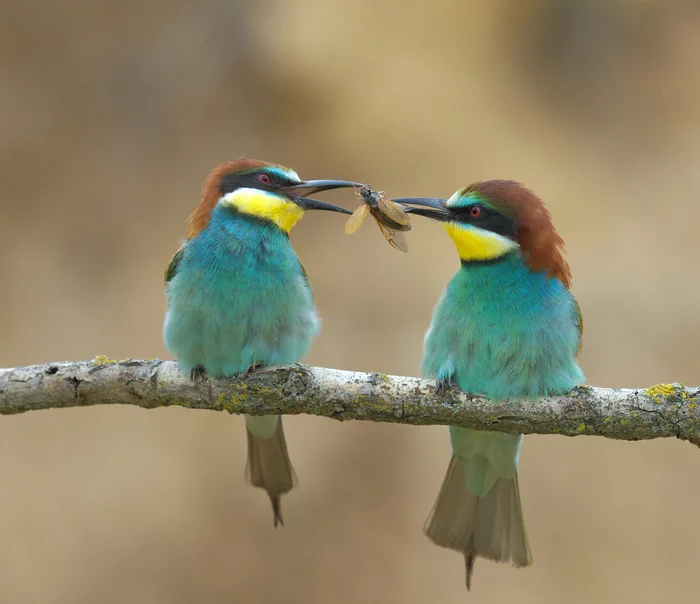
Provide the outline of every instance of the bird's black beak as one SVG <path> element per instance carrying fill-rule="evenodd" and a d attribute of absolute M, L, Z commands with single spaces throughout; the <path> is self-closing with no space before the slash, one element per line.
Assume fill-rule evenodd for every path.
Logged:
<path fill-rule="evenodd" d="M 296 195 L 304 197 L 323 191 L 340 188 L 354 187 L 359 188 L 366 186 L 361 183 L 339 180 L 310 180 L 308 181 L 303 181 L 297 184 L 282 189 L 284 193 L 291 196 Z"/>
<path fill-rule="evenodd" d="M 283 188 L 282 192 L 290 198 L 300 207 L 305 210 L 322 210 L 339 212 L 350 215 L 352 212 L 346 209 L 317 200 L 308 198 L 309 195 L 323 191 L 340 188 L 356 187 L 361 188 L 364 184 L 341 180 L 310 180 L 308 181 L 303 181 L 297 184 Z"/>
<path fill-rule="evenodd" d="M 322 210 L 338 212 L 350 215 L 352 214 L 352 212 L 344 208 L 317 200 L 305 197 L 301 197 L 292 195 L 287 196 L 296 204 L 304 210 Z"/>
<path fill-rule="evenodd" d="M 441 221 L 448 221 L 452 219 L 452 214 L 446 206 L 446 200 L 439 198 L 398 198 L 391 201 L 404 205 L 405 212 Z M 409 207 L 411 206 L 419 206 L 417 207 Z"/>

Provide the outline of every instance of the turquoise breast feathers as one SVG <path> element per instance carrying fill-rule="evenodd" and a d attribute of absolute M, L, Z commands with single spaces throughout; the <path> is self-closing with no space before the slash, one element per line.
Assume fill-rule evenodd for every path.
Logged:
<path fill-rule="evenodd" d="M 465 264 L 446 287 L 435 309 L 431 326 L 425 338 L 423 372 L 427 377 L 454 382 L 464 391 L 497 399 L 541 396 L 565 392 L 585 379 L 575 359 L 580 342 L 578 308 L 572 294 L 557 278 L 550 278 L 543 272 L 533 272 L 524 263 L 520 253 L 513 253 L 498 262 Z"/>
<path fill-rule="evenodd" d="M 245 371 L 252 363 L 261 362 L 266 366 L 294 363 L 304 356 L 320 329 L 320 320 L 316 312 L 310 286 L 300 263 L 292 248 L 287 234 L 268 222 L 236 212 L 234 208 L 217 206 L 212 212 L 210 221 L 198 237 L 188 240 L 181 251 L 176 273 L 168 285 L 169 304 L 164 327 L 164 339 L 167 347 L 177 358 L 184 372 L 202 365 L 211 376 L 225 376 Z"/>

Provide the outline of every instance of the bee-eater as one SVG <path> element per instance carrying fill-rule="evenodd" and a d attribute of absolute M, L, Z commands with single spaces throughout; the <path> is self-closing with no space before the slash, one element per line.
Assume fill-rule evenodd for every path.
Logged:
<path fill-rule="evenodd" d="M 290 245 L 289 232 L 307 210 L 326 210 L 350 214 L 349 210 L 305 197 L 316 192 L 362 184 L 338 180 L 302 181 L 294 170 L 258 160 L 240 159 L 221 164 L 209 174 L 203 185 L 200 203 L 190 217 L 187 238 L 173 257 L 165 274 L 167 301 L 164 335 L 165 346 L 177 359 L 181 370 L 195 379 L 205 376 L 226 377 L 263 367 L 295 363 L 305 355 L 320 329 L 320 323 L 307 273 Z M 272 504 L 275 525 L 282 522 L 280 496 L 293 488 L 296 478 L 288 453 L 280 415 L 268 416 L 246 416 L 248 451 L 246 478 L 252 485 L 266 489 Z"/>
<path fill-rule="evenodd" d="M 579 306 L 570 291 L 570 270 L 563 254 L 563 244 L 541 199 L 518 182 L 498 180 L 475 183 L 456 192 L 450 199 L 412 198 L 393 200 L 414 206 L 408 212 L 441 221 L 456 247 L 462 265 L 440 297 L 424 340 L 423 375 L 437 380 L 442 391 L 453 385 L 465 392 L 482 395 L 490 399 L 529 398 L 564 393 L 585 379 L 576 359 L 580 350 L 583 325 Z M 470 589 L 474 560 L 478 556 L 520 567 L 530 565 L 532 560 L 523 518 L 517 471 L 523 436 L 450 426 L 453 453 L 439 494 L 424 528 L 426 534 L 435 544 L 458 551 L 465 555 L 467 588 Z"/>

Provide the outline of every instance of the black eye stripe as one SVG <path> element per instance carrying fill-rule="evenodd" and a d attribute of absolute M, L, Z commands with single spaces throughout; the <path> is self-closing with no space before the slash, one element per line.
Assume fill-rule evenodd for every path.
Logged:
<path fill-rule="evenodd" d="M 225 174 L 221 179 L 219 183 L 219 192 L 223 195 L 231 192 L 239 188 L 253 188 L 265 190 L 274 190 L 295 184 L 291 179 L 287 179 L 274 172 L 268 172 L 264 170 L 260 170 L 246 173 L 235 173 Z M 269 182 L 264 182 L 260 179 L 263 174 L 269 177 Z"/>
<path fill-rule="evenodd" d="M 472 224 L 481 229 L 487 230 L 514 240 L 517 238 L 517 230 L 515 220 L 500 214 L 494 210 L 478 203 L 475 203 L 465 206 L 449 208 L 459 222 L 466 224 Z M 471 213 L 473 207 L 478 207 L 481 211 L 478 216 L 473 216 Z"/>
<path fill-rule="evenodd" d="M 472 208 L 478 207 L 481 212 L 478 218 L 480 220 L 490 216 L 496 215 L 496 212 L 495 212 L 481 204 L 474 203 L 466 206 L 457 206 L 450 208 L 453 213 L 461 217 L 463 216 L 467 217 L 474 218 L 471 214 Z"/>

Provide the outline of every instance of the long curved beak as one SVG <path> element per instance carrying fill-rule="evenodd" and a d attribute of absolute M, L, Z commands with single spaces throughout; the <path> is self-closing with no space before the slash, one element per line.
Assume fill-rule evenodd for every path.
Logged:
<path fill-rule="evenodd" d="M 288 195 L 292 196 L 296 194 L 305 197 L 323 191 L 340 188 L 354 187 L 361 188 L 365 184 L 348 181 L 340 180 L 308 180 L 292 186 L 283 188 L 283 192 Z"/>
<path fill-rule="evenodd" d="M 301 197 L 292 195 L 287 196 L 296 204 L 304 210 L 321 210 L 339 212 L 344 214 L 351 215 L 353 212 L 341 207 L 317 200 L 305 197 Z"/>
<path fill-rule="evenodd" d="M 391 201 L 409 206 L 404 208 L 407 213 L 422 216 L 440 221 L 448 221 L 452 219 L 451 213 L 446 206 L 446 200 L 439 198 L 398 198 Z M 417 207 L 409 207 L 411 206 L 419 206 Z"/>

